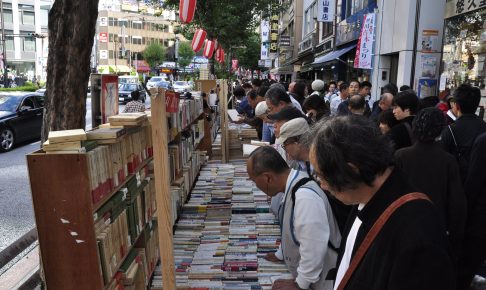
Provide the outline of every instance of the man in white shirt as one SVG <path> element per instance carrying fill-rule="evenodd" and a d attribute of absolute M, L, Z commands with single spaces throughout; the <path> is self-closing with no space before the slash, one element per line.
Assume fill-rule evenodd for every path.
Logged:
<path fill-rule="evenodd" d="M 349 94 L 348 90 L 349 86 L 348 84 L 343 82 L 339 87 L 339 91 L 340 91 L 339 97 L 333 97 L 331 101 L 330 106 L 331 116 L 335 116 L 337 114 L 339 105 L 344 101 L 348 99 Z"/>
<path fill-rule="evenodd" d="M 314 289 L 325 290 L 332 289 L 333 280 L 326 280 L 328 273 L 335 265 L 337 257 L 336 251 L 332 249 L 339 245 L 341 239 L 338 226 L 326 196 L 315 181 L 309 179 L 306 172 L 290 169 L 285 161 L 275 149 L 269 146 L 264 146 L 253 151 L 247 162 L 247 168 L 250 179 L 255 182 L 256 186 L 268 195 L 273 196 L 280 192 L 285 192 L 279 212 L 282 239 L 281 248 L 281 253 L 272 253 L 267 255 L 266 259 L 271 261 L 284 260 L 294 279 L 280 279 L 275 282 L 272 289 Z"/>

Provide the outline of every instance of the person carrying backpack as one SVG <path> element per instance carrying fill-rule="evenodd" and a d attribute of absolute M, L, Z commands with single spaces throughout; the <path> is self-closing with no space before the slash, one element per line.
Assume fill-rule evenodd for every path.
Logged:
<path fill-rule="evenodd" d="M 247 169 L 250 179 L 255 182 L 256 186 L 268 195 L 273 196 L 280 192 L 285 192 L 279 211 L 279 219 L 281 227 L 281 252 L 267 254 L 266 259 L 274 262 L 283 260 L 294 279 L 279 279 L 273 284 L 273 289 L 305 289 L 330 290 L 333 286 L 333 279 L 327 279 L 335 266 L 338 253 L 336 249 L 342 241 L 338 226 L 327 198 L 325 194 L 314 180 L 310 179 L 306 172 L 290 169 L 277 150 L 270 146 L 262 146 L 252 152 L 247 162 Z"/>
<path fill-rule="evenodd" d="M 481 98 L 481 93 L 479 89 L 468 84 L 462 84 L 453 92 L 453 96 L 450 101 L 457 114 L 457 120 L 452 124 L 445 127 L 441 135 L 441 142 L 444 150 L 455 156 L 458 162 L 462 183 L 466 178 L 470 160 L 470 153 L 477 136 L 486 131 L 486 123 L 475 114 Z"/>

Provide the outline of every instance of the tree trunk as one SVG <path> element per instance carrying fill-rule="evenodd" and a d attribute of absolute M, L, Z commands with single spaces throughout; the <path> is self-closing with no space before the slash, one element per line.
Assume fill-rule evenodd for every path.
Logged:
<path fill-rule="evenodd" d="M 49 13 L 48 27 L 49 39 L 49 50 L 47 68 L 46 94 L 42 134 L 42 143 L 47 139 L 49 131 L 53 130 L 84 129 L 85 125 L 87 86 L 90 73 L 90 57 L 92 49 L 98 14 L 98 0 L 56 0 Z"/>

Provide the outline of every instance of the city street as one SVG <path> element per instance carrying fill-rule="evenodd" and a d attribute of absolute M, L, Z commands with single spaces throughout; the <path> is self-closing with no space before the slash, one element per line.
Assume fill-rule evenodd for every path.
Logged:
<path fill-rule="evenodd" d="M 19 145 L 11 151 L 6 153 L 0 153 L 0 184 L 0 251 L 2 250 L 35 226 L 35 221 L 33 209 L 25 155 L 37 150 L 40 148 L 40 140 L 33 141 L 24 143 Z M 91 98 L 87 98 L 86 130 L 91 129 Z M 146 99 L 146 106 L 150 107 L 150 99 Z M 120 105 L 120 112 L 124 110 L 124 105 Z"/>

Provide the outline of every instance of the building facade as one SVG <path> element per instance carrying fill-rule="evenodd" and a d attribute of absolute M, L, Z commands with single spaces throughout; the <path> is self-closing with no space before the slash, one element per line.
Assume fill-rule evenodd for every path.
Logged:
<path fill-rule="evenodd" d="M 443 50 L 439 89 L 443 90 L 447 88 L 452 89 L 463 83 L 469 83 L 480 88 L 483 96 L 486 96 L 486 91 L 485 87 L 486 81 L 486 1 L 475 1 L 463 2 L 455 0 L 447 0 L 446 5 Z"/>
<path fill-rule="evenodd" d="M 4 35 L 6 52 L 6 63 L 10 77 L 23 77 L 31 80 L 35 77 L 39 80 L 46 80 L 46 74 L 48 47 L 48 14 L 53 1 L 47 0 L 7 0 L 1 1 L 3 10 Z M 43 37 L 33 37 L 34 34 Z"/>
<path fill-rule="evenodd" d="M 142 61 L 142 53 L 146 46 L 156 41 L 166 48 L 174 45 L 178 36 L 174 33 L 174 26 L 176 19 L 176 15 L 174 11 L 164 11 L 160 16 L 148 15 L 124 11 L 101 10 L 99 13 L 97 24 L 97 32 L 95 38 L 95 45 L 93 49 L 93 57 L 92 65 L 98 72 L 109 73 L 107 72 L 115 73 L 126 74 L 136 70 L 139 72 L 146 72 L 150 70 L 146 63 Z"/>

